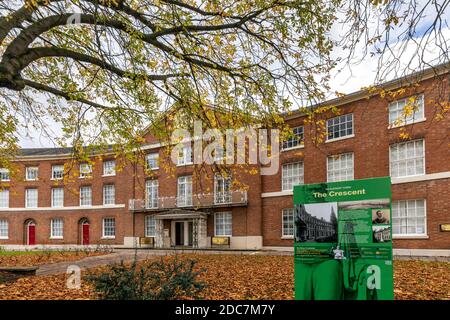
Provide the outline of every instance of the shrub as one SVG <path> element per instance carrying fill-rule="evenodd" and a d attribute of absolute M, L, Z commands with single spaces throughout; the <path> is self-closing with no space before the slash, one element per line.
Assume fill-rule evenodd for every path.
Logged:
<path fill-rule="evenodd" d="M 98 275 L 90 275 L 86 279 L 93 284 L 101 299 L 110 300 L 174 300 L 184 298 L 192 298 L 197 299 L 201 298 L 199 295 L 206 285 L 203 281 L 199 281 L 198 276 L 205 270 L 195 271 L 196 260 L 186 259 L 181 260 L 176 257 L 167 261 L 162 260 L 148 262 L 138 265 L 136 260 L 130 265 L 123 264 L 123 260 L 120 264 L 109 266 L 107 271 Z"/>

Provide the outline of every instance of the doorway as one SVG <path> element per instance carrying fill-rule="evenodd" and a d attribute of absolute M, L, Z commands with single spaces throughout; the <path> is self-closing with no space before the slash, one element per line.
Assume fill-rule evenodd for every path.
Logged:
<path fill-rule="evenodd" d="M 26 244 L 29 245 L 35 245 L 36 243 L 36 225 L 34 221 L 33 220 L 29 220 L 31 221 L 26 222 L 25 226 L 26 234 Z"/>
<path fill-rule="evenodd" d="M 175 245 L 177 246 L 181 246 L 185 245 L 184 238 L 184 224 L 186 223 L 182 222 L 175 222 Z"/>
<path fill-rule="evenodd" d="M 90 243 L 90 226 L 89 222 L 87 218 L 82 218 L 84 219 L 81 219 L 79 224 L 80 226 L 80 235 L 79 237 L 81 246 L 82 245 L 89 245 Z"/>

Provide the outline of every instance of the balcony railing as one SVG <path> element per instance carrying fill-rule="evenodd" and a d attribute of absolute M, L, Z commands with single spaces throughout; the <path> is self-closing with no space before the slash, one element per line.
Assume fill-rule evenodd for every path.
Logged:
<path fill-rule="evenodd" d="M 247 205 L 247 191 L 230 191 L 232 192 L 203 194 L 196 194 L 192 195 L 192 199 L 184 197 L 160 197 L 147 200 L 145 199 L 131 199 L 129 202 L 129 209 L 132 211 L 152 211 L 179 208 L 197 208 L 216 207 L 239 206 L 243 206 Z"/>

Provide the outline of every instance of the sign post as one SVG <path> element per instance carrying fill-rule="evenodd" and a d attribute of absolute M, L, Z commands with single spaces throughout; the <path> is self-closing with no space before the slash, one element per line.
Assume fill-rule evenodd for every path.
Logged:
<path fill-rule="evenodd" d="M 295 289 L 295 298 L 301 300 L 393 300 L 392 229 L 391 202 L 391 183 L 389 177 L 294 186 L 294 201 L 295 211 L 294 215 Z"/>

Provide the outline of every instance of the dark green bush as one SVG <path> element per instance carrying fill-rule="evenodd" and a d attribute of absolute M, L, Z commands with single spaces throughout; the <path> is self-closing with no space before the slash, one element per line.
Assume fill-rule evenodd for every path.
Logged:
<path fill-rule="evenodd" d="M 205 286 L 204 282 L 198 280 L 198 277 L 204 270 L 194 271 L 196 261 L 191 259 L 179 259 L 176 257 L 166 261 L 162 260 L 142 263 L 138 265 L 135 260 L 130 266 L 122 263 L 110 266 L 107 271 L 101 274 L 88 276 L 87 280 L 93 284 L 101 299 L 110 300 L 174 300 L 184 298 L 189 298 L 200 299 L 200 294 Z"/>

